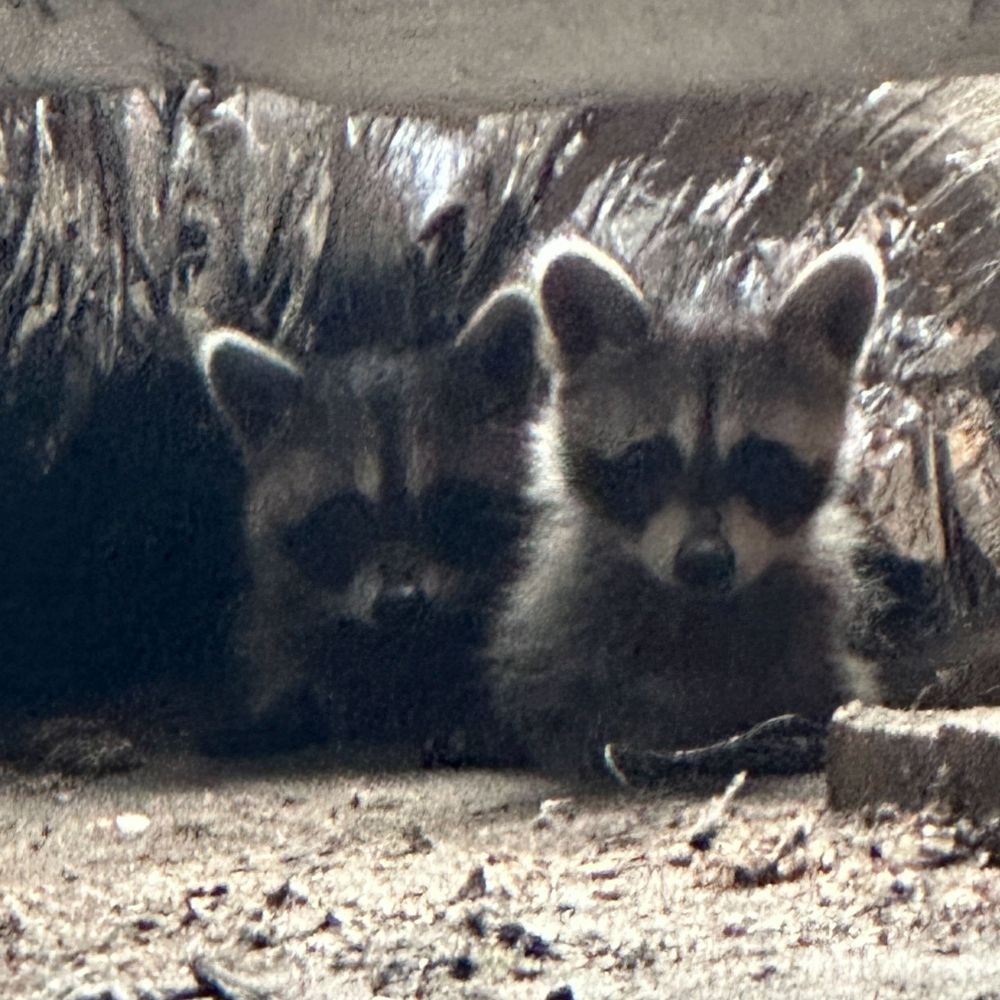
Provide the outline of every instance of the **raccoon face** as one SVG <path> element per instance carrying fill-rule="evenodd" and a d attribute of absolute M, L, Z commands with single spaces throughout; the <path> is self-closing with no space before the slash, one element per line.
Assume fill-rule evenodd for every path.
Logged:
<path fill-rule="evenodd" d="M 201 359 L 212 394 L 243 448 L 247 469 L 245 532 L 254 577 L 252 642 L 275 645 L 307 676 L 355 677 L 356 700 L 391 698 L 393 675 L 405 670 L 430 682 L 467 668 L 468 653 L 482 641 L 490 602 L 513 562 L 515 545 L 525 525 L 522 495 L 526 466 L 524 429 L 546 391 L 535 344 L 537 325 L 535 308 L 525 295 L 510 289 L 489 300 L 452 343 L 409 351 L 364 350 L 333 359 L 315 357 L 301 367 L 245 335 L 225 329 L 207 336 Z M 255 697 L 257 712 L 265 710 L 272 696 L 267 684 Z"/>
<path fill-rule="evenodd" d="M 751 320 L 727 313 L 698 316 L 667 303 L 651 305 L 617 263 L 580 240 L 569 240 L 552 246 L 539 265 L 540 299 L 556 353 L 559 471 L 569 491 L 617 542 L 661 582 L 704 598 L 724 595 L 751 582 L 776 565 L 794 563 L 805 553 L 811 519 L 829 495 L 855 359 L 875 316 L 881 293 L 881 270 L 875 254 L 860 243 L 845 243 L 823 254 L 797 277 L 768 320 Z"/>

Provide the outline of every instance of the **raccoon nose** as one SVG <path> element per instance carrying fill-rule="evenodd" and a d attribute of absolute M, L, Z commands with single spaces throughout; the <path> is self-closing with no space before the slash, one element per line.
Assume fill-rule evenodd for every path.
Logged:
<path fill-rule="evenodd" d="M 721 593 L 728 589 L 732 582 L 735 570 L 735 555 L 730 545 L 720 535 L 691 537 L 682 543 L 677 553 L 674 564 L 674 575 L 682 583 L 690 588 L 708 592 Z"/>
<path fill-rule="evenodd" d="M 376 600 L 373 610 L 373 616 L 378 627 L 394 631 L 411 629 L 417 626 L 426 613 L 428 604 L 427 598 L 422 589 L 409 585 L 392 588 L 382 593 Z"/>

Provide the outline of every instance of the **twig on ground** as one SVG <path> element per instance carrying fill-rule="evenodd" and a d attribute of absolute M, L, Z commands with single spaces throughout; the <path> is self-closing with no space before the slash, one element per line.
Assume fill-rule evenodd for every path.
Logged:
<path fill-rule="evenodd" d="M 812 830 L 812 823 L 798 823 L 780 842 L 773 856 L 762 863 L 755 865 L 736 865 L 733 874 L 734 885 L 746 888 L 757 888 L 767 885 L 791 881 L 801 876 L 806 871 L 806 861 L 800 857 L 795 864 L 785 865 L 781 864 L 807 843 Z"/>
<path fill-rule="evenodd" d="M 730 781 L 723 793 L 712 800 L 700 816 L 688 839 L 689 845 L 696 850 L 704 851 L 710 848 L 726 819 L 732 802 L 745 783 L 747 776 L 747 771 L 740 771 Z"/>
<path fill-rule="evenodd" d="M 242 978 L 223 969 L 204 956 L 197 956 L 189 963 L 192 973 L 199 986 L 211 992 L 205 995 L 217 998 L 217 1000 L 275 1000 L 274 995 L 268 990 L 250 983 Z"/>

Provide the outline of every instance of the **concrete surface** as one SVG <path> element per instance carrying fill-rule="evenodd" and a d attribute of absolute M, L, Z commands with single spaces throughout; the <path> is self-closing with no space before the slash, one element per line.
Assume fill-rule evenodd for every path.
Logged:
<path fill-rule="evenodd" d="M 5 0 L 0 6 L 0 80 L 39 87 L 144 83 L 167 70 L 186 78 L 204 64 L 216 67 L 223 77 L 262 83 L 293 94 L 355 106 L 421 109 L 468 107 L 519 107 L 568 99 L 663 96 L 698 88 L 739 89 L 748 85 L 859 83 L 947 74 L 996 71 L 1000 66 L 1000 4 L 995 0 L 913 0 L 871 4 L 861 0 L 714 0 L 668 0 L 652 4 L 646 0 L 516 0 L 502 5 L 455 0 L 175 0 Z"/>
<path fill-rule="evenodd" d="M 836 712 L 829 734 L 827 776 L 830 803 L 837 809 L 856 809 L 889 801 L 911 810 L 938 803 L 948 808 L 979 817 L 1000 813 L 1000 708 L 981 707 L 952 711 L 943 710 L 908 712 L 852 703 Z"/>

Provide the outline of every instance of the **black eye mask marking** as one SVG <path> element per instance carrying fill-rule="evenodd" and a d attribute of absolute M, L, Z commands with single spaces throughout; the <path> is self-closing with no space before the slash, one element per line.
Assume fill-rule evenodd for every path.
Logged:
<path fill-rule="evenodd" d="M 421 499 L 421 525 L 423 542 L 435 557 L 448 565 L 467 570 L 489 566 L 512 547 L 524 527 L 524 502 L 517 496 L 495 491 L 475 483 L 461 480 L 446 480 L 439 483 Z"/>
<path fill-rule="evenodd" d="M 785 444 L 751 435 L 734 446 L 727 459 L 726 476 L 730 494 L 742 497 L 757 516 L 779 533 L 791 531 L 801 525 L 818 507 L 827 495 L 828 477 L 822 469 L 811 467 L 800 461 Z"/>
<path fill-rule="evenodd" d="M 340 590 L 346 587 L 360 568 L 378 540 L 378 527 L 371 503 L 359 493 L 350 492 L 334 497 L 317 508 L 298 524 L 288 529 L 283 540 L 286 551 L 309 577 L 319 584 Z"/>
<path fill-rule="evenodd" d="M 681 454 L 675 444 L 667 438 L 658 436 L 631 445 L 617 457 L 609 459 L 584 450 L 569 457 L 571 477 L 576 485 L 603 514 L 630 528 L 640 530 L 646 522 L 665 502 L 677 485 L 683 465 Z"/>

